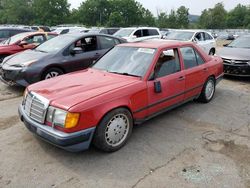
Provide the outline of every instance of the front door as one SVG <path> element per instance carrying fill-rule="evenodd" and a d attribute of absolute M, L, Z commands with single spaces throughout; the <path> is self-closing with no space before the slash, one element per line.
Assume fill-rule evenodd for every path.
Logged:
<path fill-rule="evenodd" d="M 179 55 L 177 49 L 165 49 L 161 54 L 157 62 L 154 70 L 153 77 L 148 83 L 148 102 L 149 100 L 148 109 L 148 116 L 152 115 L 165 109 L 171 108 L 180 103 L 184 100 L 184 96 L 183 92 L 185 88 L 185 78 L 181 67 Z M 161 92 L 155 92 L 155 84 L 158 82 L 161 86 Z"/>
<path fill-rule="evenodd" d="M 65 52 L 65 57 L 63 61 L 67 70 L 69 70 L 69 72 L 75 71 L 88 68 L 93 62 L 95 60 L 99 58 L 99 52 L 100 50 L 98 49 L 97 40 L 96 36 L 87 36 L 89 37 L 85 37 L 73 43 L 67 50 L 67 52 Z M 82 50 L 78 50 L 77 53 L 73 53 L 72 55 L 71 51 L 75 48 L 81 49 Z"/>

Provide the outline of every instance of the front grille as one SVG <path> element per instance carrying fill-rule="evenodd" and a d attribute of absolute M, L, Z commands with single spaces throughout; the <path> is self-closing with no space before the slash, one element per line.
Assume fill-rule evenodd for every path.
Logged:
<path fill-rule="evenodd" d="M 31 93 L 29 92 L 24 100 L 23 104 L 24 106 L 25 113 L 32 119 L 40 123 L 44 123 L 48 106 L 48 101 L 44 98 L 34 93 Z"/>
<path fill-rule="evenodd" d="M 223 59 L 224 64 L 228 65 L 237 66 L 248 66 L 248 64 L 249 66 L 248 61 L 235 60 L 229 59 Z"/>

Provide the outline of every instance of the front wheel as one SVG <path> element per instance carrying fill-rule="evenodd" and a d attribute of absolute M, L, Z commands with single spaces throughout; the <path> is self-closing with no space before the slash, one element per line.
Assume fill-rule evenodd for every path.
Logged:
<path fill-rule="evenodd" d="M 45 71 L 45 73 L 43 75 L 42 79 L 44 80 L 52 78 L 63 74 L 64 73 L 61 69 L 57 68 L 50 68 L 49 70 Z"/>
<path fill-rule="evenodd" d="M 211 101 L 214 95 L 215 91 L 215 79 L 213 77 L 209 77 L 205 84 L 204 85 L 201 93 L 198 99 L 198 101 L 202 102 L 207 103 Z"/>
<path fill-rule="evenodd" d="M 123 108 L 119 108 L 114 110 L 113 110 L 107 114 L 105 116 L 101 121 L 99 125 L 97 126 L 93 141 L 94 146 L 103 151 L 108 152 L 113 152 L 118 150 L 125 145 L 132 132 L 133 122 L 132 116 L 128 109 Z"/>

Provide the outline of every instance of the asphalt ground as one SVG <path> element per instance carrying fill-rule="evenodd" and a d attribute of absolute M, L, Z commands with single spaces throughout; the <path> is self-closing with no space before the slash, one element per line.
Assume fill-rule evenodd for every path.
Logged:
<path fill-rule="evenodd" d="M 102 187 L 130 187 L 160 187 L 205 187 L 209 188 L 222 187 L 250 187 L 250 79 L 239 79 L 228 77 L 221 81 L 217 87 L 214 99 L 208 104 L 190 102 L 133 128 L 132 136 L 126 146 L 114 153 L 103 153 L 92 147 L 87 151 L 78 153 L 71 153 L 55 147 L 37 138 L 28 131 L 18 117 L 17 108 L 22 99 L 23 88 L 6 86 L 0 82 L 0 187 Z"/>

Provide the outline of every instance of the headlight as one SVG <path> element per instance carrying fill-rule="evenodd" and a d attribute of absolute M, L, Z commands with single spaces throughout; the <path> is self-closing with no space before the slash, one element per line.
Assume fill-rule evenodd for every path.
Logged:
<path fill-rule="evenodd" d="M 52 124 L 52 126 L 59 126 L 63 128 L 71 128 L 75 127 L 78 123 L 80 115 L 79 113 L 72 113 L 62 110 L 61 109 L 50 106 L 48 109 L 47 115 L 46 117 L 46 121 Z"/>
<path fill-rule="evenodd" d="M 26 67 L 36 62 L 38 60 L 30 60 L 32 61 L 28 61 L 20 64 L 22 67 Z"/>

